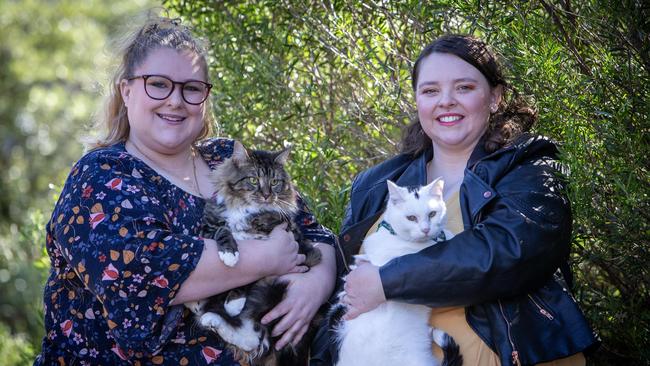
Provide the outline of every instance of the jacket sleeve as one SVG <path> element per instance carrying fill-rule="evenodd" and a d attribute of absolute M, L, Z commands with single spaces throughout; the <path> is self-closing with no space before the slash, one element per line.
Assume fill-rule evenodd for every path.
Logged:
<path fill-rule="evenodd" d="M 569 201 L 564 194 L 564 181 L 559 177 L 553 159 L 537 157 L 527 159 L 515 165 L 490 188 L 473 172 L 467 171 L 461 194 L 474 201 L 490 199 L 476 214 L 475 221 L 461 233 L 447 241 L 427 248 L 417 253 L 396 258 L 379 269 L 386 298 L 435 307 L 448 306 L 465 306 L 518 295 L 542 285 L 567 257 L 570 243 L 572 219 Z"/>
<path fill-rule="evenodd" d="M 181 284 L 195 268 L 202 253 L 204 243 L 198 237 L 172 232 L 170 223 L 174 218 L 174 207 L 167 207 L 165 194 L 160 189 L 154 177 L 143 177 L 128 159 L 108 154 L 90 153 L 74 167 L 55 209 L 53 228 L 57 248 L 82 280 L 85 286 L 103 305 L 103 317 L 120 350 L 126 354 L 138 352 L 152 354 L 168 340 L 174 320 L 165 317 L 172 308 L 168 306 Z M 190 203 L 178 201 L 176 207 Z"/>

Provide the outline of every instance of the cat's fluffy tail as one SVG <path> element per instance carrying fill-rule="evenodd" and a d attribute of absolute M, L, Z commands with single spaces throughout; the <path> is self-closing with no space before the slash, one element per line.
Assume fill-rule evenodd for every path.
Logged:
<path fill-rule="evenodd" d="M 431 332 L 433 341 L 443 350 L 444 358 L 442 362 L 441 366 L 461 366 L 463 363 L 462 356 L 459 351 L 459 347 L 456 343 L 453 338 L 443 331 L 439 329 L 433 328 Z"/>

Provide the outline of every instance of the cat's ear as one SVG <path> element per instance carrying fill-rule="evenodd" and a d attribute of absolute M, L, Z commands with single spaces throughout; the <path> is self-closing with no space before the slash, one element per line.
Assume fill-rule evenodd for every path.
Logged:
<path fill-rule="evenodd" d="M 439 177 L 425 187 L 426 191 L 432 196 L 442 199 L 444 184 L 442 177 Z"/>
<path fill-rule="evenodd" d="M 237 162 L 243 162 L 249 160 L 249 157 L 247 149 L 240 142 L 236 140 L 234 143 L 233 151 L 232 155 L 232 159 Z"/>
<path fill-rule="evenodd" d="M 389 198 L 392 204 L 397 204 L 403 202 L 404 202 L 405 198 L 404 199 L 405 189 L 396 185 L 396 184 L 389 180 L 387 180 L 387 184 L 389 193 Z"/>
<path fill-rule="evenodd" d="M 285 149 L 278 153 L 274 160 L 277 164 L 278 163 L 282 165 L 285 165 L 288 159 L 288 157 L 291 151 L 291 145 L 290 145 L 285 148 Z"/>

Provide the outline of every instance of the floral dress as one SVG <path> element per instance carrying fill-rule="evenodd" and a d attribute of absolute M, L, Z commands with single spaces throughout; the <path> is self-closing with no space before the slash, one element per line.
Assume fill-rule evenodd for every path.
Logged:
<path fill-rule="evenodd" d="M 239 365 L 216 334 L 194 327 L 192 314 L 182 305 L 169 305 L 182 283 L 196 267 L 203 250 L 203 242 L 199 237 L 201 217 L 205 203 L 203 199 L 183 191 L 126 151 L 123 142 L 112 146 L 95 150 L 82 157 L 73 167 L 47 226 L 46 246 L 51 262 L 51 269 L 44 293 L 44 318 L 46 333 L 42 343 L 42 350 L 34 365 Z M 333 245 L 335 236 L 317 222 L 301 201 L 297 221 L 308 239 Z M 198 150 L 211 168 L 232 154 L 233 139 L 208 139 L 198 146 Z"/>

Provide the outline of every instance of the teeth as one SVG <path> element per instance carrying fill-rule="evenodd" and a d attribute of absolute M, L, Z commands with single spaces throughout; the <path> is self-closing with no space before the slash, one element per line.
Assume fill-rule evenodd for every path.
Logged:
<path fill-rule="evenodd" d="M 181 117 L 176 117 L 165 115 L 159 114 L 160 117 L 166 120 L 177 122 L 181 121 L 185 118 Z"/>
<path fill-rule="evenodd" d="M 439 120 L 442 122 L 453 122 L 458 120 L 462 118 L 461 116 L 444 116 L 439 118 Z"/>

